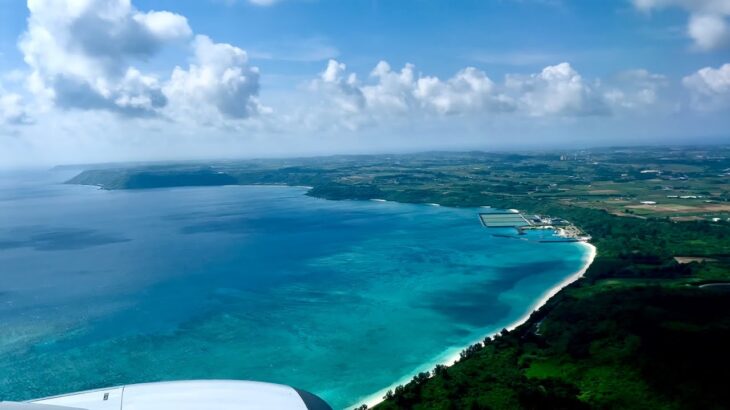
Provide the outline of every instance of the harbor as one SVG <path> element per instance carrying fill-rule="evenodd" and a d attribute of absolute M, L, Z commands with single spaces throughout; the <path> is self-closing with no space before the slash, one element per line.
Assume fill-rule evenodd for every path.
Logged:
<path fill-rule="evenodd" d="M 539 215 L 527 216 L 515 209 L 501 211 L 483 212 L 479 212 L 479 220 L 484 227 L 490 229 L 495 229 L 514 228 L 518 236 L 526 235 L 528 231 L 545 230 L 553 231 L 550 237 L 543 237 L 537 242 L 587 242 L 592 238 L 579 228 L 565 219 Z M 511 235 L 498 234 L 494 236 L 509 237 Z"/>

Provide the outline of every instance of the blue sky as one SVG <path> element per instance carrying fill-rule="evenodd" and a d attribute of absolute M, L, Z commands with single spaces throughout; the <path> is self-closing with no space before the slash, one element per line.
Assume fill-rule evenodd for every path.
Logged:
<path fill-rule="evenodd" d="M 591 146 L 629 143 L 720 142 L 729 140 L 730 114 L 730 0 L 467 0 L 459 1 L 415 0 L 213 0 L 207 1 L 49 0 L 0 1 L 0 161 L 16 164 L 234 156 L 294 155 L 339 152 L 416 151 L 430 149 Z"/>
<path fill-rule="evenodd" d="M 436 75 L 447 76 L 467 65 L 477 65 L 497 77 L 519 68 L 525 72 L 563 61 L 573 62 L 587 75 L 602 76 L 631 67 L 640 67 L 680 77 L 702 66 L 716 66 L 728 62 L 729 50 L 707 53 L 693 51 L 691 39 L 683 34 L 688 14 L 678 7 L 645 13 L 633 7 L 629 1 L 567 1 L 463 0 L 459 1 L 285 0 L 268 7 L 255 6 L 244 1 L 134 1 L 139 10 L 169 10 L 185 16 L 193 29 L 219 41 L 236 45 L 248 51 L 256 64 L 271 74 L 303 74 L 321 71 L 321 56 L 341 59 L 357 70 L 368 71 L 378 60 L 386 60 L 397 66 L 410 62 Z M 3 68 L 23 68 L 22 55 L 16 48 L 17 39 L 25 29 L 28 10 L 23 1 L 2 0 L 3 13 L 0 17 L 0 42 L 3 55 Z M 173 57 L 185 61 L 181 53 Z M 258 58 L 268 55 L 279 59 Z M 311 61 L 286 61 L 290 59 Z"/>

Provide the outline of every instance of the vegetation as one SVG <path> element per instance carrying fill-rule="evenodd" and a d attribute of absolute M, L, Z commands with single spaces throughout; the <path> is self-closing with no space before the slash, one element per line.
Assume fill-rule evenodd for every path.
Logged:
<path fill-rule="evenodd" d="M 188 164 L 85 171 L 71 182 L 96 184 L 109 189 L 157 186 L 164 179 L 151 177 L 157 184 L 140 184 L 138 175 L 177 174 L 185 181 L 193 171 L 222 175 L 241 184 L 270 183 L 313 186 L 307 194 L 332 199 L 386 199 L 395 201 L 472 207 L 485 205 L 563 217 L 591 235 L 599 253 L 583 279 L 564 289 L 520 327 L 465 349 L 458 364 L 416 375 L 411 382 L 388 393 L 377 409 L 587 409 L 715 409 L 730 408 L 730 392 L 723 387 L 730 367 L 730 287 L 700 287 L 709 283 L 730 283 L 730 148 L 680 148 L 639 148 L 539 154 L 435 153 L 414 155 L 341 157 L 289 160 L 243 161 L 210 165 Z"/>

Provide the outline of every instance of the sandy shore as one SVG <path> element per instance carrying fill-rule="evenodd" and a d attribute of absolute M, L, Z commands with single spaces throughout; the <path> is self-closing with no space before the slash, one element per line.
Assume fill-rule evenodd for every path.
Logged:
<path fill-rule="evenodd" d="M 585 246 L 587 251 L 584 261 L 584 265 L 581 269 L 544 293 L 539 299 L 535 301 L 527 313 L 505 328 L 510 331 L 525 323 L 530 318 L 531 314 L 540 308 L 551 298 L 564 288 L 577 280 L 583 276 L 593 261 L 597 253 L 596 247 L 589 243 L 581 242 L 580 245 Z M 425 365 L 415 371 L 409 376 L 403 378 L 392 385 L 373 394 L 348 407 L 351 408 L 363 404 L 372 407 L 383 401 L 383 396 L 390 390 L 395 388 L 396 386 L 405 384 L 409 382 L 415 374 L 428 370 L 432 370 L 437 364 L 441 364 L 449 366 L 453 365 L 460 357 L 460 353 L 468 346 L 464 346 L 459 348 L 451 348 L 438 357 L 434 362 Z M 481 339 L 475 341 L 469 345 L 482 341 L 487 337 L 491 337 L 502 331 L 500 330 L 486 335 Z"/>

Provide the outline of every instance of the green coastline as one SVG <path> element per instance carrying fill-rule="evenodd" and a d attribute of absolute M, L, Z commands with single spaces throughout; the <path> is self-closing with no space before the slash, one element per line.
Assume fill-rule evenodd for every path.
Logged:
<path fill-rule="evenodd" d="M 529 311 L 524 315 L 500 331 L 497 331 L 484 335 L 484 339 L 490 339 L 498 335 L 503 331 L 512 331 L 529 321 L 533 313 L 537 311 L 564 288 L 581 279 L 594 260 L 597 253 L 596 247 L 588 243 L 580 243 L 586 250 L 584 265 L 579 271 L 573 273 L 560 283 L 552 288 L 546 290 L 544 294 L 530 306 Z M 422 372 L 414 372 L 414 374 L 405 377 L 387 388 L 383 389 L 363 400 L 365 408 L 376 406 L 384 401 L 389 394 L 393 394 L 392 391 L 400 386 L 409 382 L 411 377 L 416 377 Z M 443 366 L 452 366 L 460 361 L 462 356 L 471 346 L 482 342 L 477 340 L 476 343 L 469 346 L 465 346 L 463 350 L 451 350 L 440 356 L 437 360 L 430 362 L 424 367 Z M 428 374 L 433 378 L 434 374 Z"/>
<path fill-rule="evenodd" d="M 627 149 L 602 149 L 563 157 L 560 153 L 440 153 L 248 161 L 205 164 L 193 163 L 85 171 L 69 182 L 96 185 L 108 189 L 140 189 L 166 186 L 160 172 L 173 179 L 174 185 L 241 184 L 279 184 L 312 186 L 307 195 L 329 199 L 379 199 L 410 203 L 437 203 L 445 206 L 466 207 L 488 206 L 566 218 L 591 236 L 598 253 L 582 279 L 574 282 L 553 296 L 522 325 L 466 348 L 452 367 L 439 365 L 386 394 L 378 409 L 503 408 L 725 408 L 730 399 L 723 386 L 723 374 L 730 365 L 724 351 L 730 340 L 730 305 L 726 286 L 699 287 L 704 284 L 730 283 L 730 205 L 730 186 L 722 175 L 730 166 L 729 147 L 635 148 Z M 225 175 L 224 180 L 210 181 L 209 175 Z M 647 167 L 660 173 L 642 173 Z"/>

